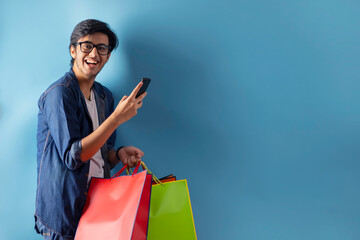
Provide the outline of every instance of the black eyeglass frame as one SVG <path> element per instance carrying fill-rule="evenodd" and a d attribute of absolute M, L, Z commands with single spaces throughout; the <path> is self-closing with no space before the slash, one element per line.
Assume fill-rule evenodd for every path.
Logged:
<path fill-rule="evenodd" d="M 90 53 L 94 48 L 95 47 L 99 55 L 108 55 L 111 51 L 111 47 L 110 45 L 102 44 L 98 44 L 96 45 L 89 41 L 85 41 L 83 42 L 79 42 L 73 45 L 76 47 L 78 45 L 80 45 L 80 50 L 84 53 Z M 83 51 L 81 45 L 83 44 L 86 43 L 92 45 L 92 46 L 91 50 L 87 52 Z M 104 46 L 108 48 L 108 52 L 105 54 L 101 54 L 98 49 L 97 47 L 99 46 Z"/>

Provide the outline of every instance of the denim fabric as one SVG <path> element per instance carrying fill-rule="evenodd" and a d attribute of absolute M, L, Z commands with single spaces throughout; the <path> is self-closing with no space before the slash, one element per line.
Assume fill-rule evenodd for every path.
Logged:
<path fill-rule="evenodd" d="M 80 157 L 82 149 L 81 144 L 81 139 L 87 136 L 93 131 L 91 119 L 88 112 L 84 97 L 80 89 L 78 81 L 73 71 L 71 70 L 61 78 L 50 86 L 41 96 L 38 102 L 39 111 L 38 116 L 37 145 L 37 173 L 38 173 L 35 217 L 36 221 L 40 221 L 54 232 L 60 236 L 74 236 L 86 199 L 88 188 L 87 181 L 87 177 L 89 170 L 89 161 L 85 162 L 81 161 Z M 98 112 L 100 125 L 113 111 L 114 107 L 114 103 L 112 95 L 110 91 L 99 83 L 95 82 L 93 86 Z M 107 156 L 107 152 L 114 149 L 116 133 L 114 132 L 107 142 L 101 149 L 102 156 L 105 162 L 104 171 L 105 177 L 110 177 L 110 168 Z"/>
<path fill-rule="evenodd" d="M 49 228 L 45 225 L 40 222 L 41 221 L 36 221 L 35 228 L 36 230 L 37 228 L 38 233 L 41 234 L 44 240 L 74 240 L 74 237 L 72 236 L 61 236 L 53 231 L 53 230 Z"/>

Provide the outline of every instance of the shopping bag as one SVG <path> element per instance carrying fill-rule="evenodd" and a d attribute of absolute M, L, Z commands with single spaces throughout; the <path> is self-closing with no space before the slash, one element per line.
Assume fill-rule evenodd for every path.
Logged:
<path fill-rule="evenodd" d="M 98 240 L 102 239 L 111 240 L 145 240 L 147 235 L 150 198 L 151 194 L 151 183 L 152 175 L 148 174 L 146 170 L 137 173 L 140 163 L 139 164 L 132 175 L 122 176 L 118 176 L 126 169 L 126 165 L 116 174 L 111 179 L 93 178 L 91 180 L 87 200 L 75 236 L 75 240 Z"/>
<path fill-rule="evenodd" d="M 159 182 L 158 182 L 155 180 L 152 181 L 152 185 L 156 185 L 156 184 L 168 182 L 172 181 L 176 181 L 176 176 L 172 175 L 174 174 L 170 174 L 166 176 L 159 179 L 158 178 Z"/>
<path fill-rule="evenodd" d="M 188 240 L 197 239 L 190 199 L 187 182 L 186 180 L 180 180 L 176 181 L 172 181 L 160 184 L 153 185 L 151 195 L 149 221 L 148 240 Z"/>

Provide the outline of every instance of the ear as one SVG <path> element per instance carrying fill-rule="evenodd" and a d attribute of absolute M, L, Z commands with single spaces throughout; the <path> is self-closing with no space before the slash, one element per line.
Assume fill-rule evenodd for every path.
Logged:
<path fill-rule="evenodd" d="M 70 48 L 70 53 L 73 59 L 74 58 L 75 60 L 76 54 L 76 50 L 74 46 L 72 44 Z"/>

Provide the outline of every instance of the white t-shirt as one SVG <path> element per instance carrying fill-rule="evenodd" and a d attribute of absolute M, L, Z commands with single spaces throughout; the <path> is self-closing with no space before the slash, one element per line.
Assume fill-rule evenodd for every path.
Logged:
<path fill-rule="evenodd" d="M 104 171 L 103 167 L 104 165 L 104 161 L 101 154 L 101 150 L 100 148 L 90 160 L 90 166 L 88 178 L 88 182 L 90 181 L 91 177 L 96 177 L 103 178 L 104 176 Z M 97 129 L 99 126 L 98 113 L 96 105 L 94 93 L 92 89 L 91 88 L 90 100 L 89 100 L 85 98 L 86 103 L 88 110 L 89 113 L 92 120 L 93 128 L 93 130 Z"/>

